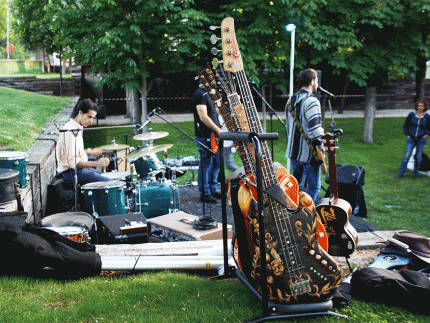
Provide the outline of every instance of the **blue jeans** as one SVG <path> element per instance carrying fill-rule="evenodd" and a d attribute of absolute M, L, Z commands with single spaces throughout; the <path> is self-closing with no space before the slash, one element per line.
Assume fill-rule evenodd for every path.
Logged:
<path fill-rule="evenodd" d="M 102 175 L 101 171 L 98 170 L 93 168 L 78 168 L 77 174 L 78 180 L 78 184 L 83 185 L 94 182 L 107 181 L 112 180 Z M 68 182 L 73 183 L 74 179 L 74 169 L 69 169 L 69 170 L 62 173 L 64 182 Z"/>
<path fill-rule="evenodd" d="M 211 152 L 204 148 L 199 145 L 198 146 L 200 156 L 198 174 L 198 184 L 200 195 L 209 195 L 218 191 L 218 177 L 220 170 L 220 154 L 218 153 L 215 155 Z M 210 148 L 210 141 L 208 141 L 204 138 L 200 137 L 195 137 L 196 140 L 201 143 Z"/>
<path fill-rule="evenodd" d="M 319 192 L 321 188 L 321 169 L 319 165 L 315 165 L 291 159 L 291 163 L 293 175 L 298 181 L 299 185 L 303 185 L 306 178 L 308 186 L 306 190 L 306 194 L 307 192 L 316 204 Z"/>
<path fill-rule="evenodd" d="M 427 139 L 428 138 L 423 138 L 421 139 L 417 142 L 415 141 L 411 138 L 407 138 L 405 152 L 400 169 L 398 174 L 403 176 L 406 171 L 408 162 L 412 154 L 414 148 L 416 148 L 415 156 L 414 157 L 415 161 L 414 162 L 414 166 L 413 175 L 418 175 L 418 172 L 421 164 L 422 158 L 423 149 L 424 149 Z"/>

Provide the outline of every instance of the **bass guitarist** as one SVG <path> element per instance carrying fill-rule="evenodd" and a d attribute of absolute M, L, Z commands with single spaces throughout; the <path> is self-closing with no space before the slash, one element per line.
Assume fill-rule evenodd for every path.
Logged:
<path fill-rule="evenodd" d="M 194 123 L 195 137 L 196 141 L 207 147 L 211 147 L 210 141 L 213 131 L 217 136 L 222 130 L 218 120 L 218 114 L 215 106 L 212 100 L 208 94 L 204 89 L 200 88 L 194 93 L 192 100 L 194 107 L 193 111 L 194 115 Z M 198 145 L 200 157 L 198 173 L 198 182 L 200 197 L 200 201 L 208 203 L 217 203 L 217 199 L 221 199 L 221 195 L 218 191 L 218 177 L 220 170 L 220 162 L 219 153 L 214 154 L 213 151 L 206 149 L 202 145 Z"/>
<path fill-rule="evenodd" d="M 321 150 L 322 145 L 321 136 L 325 134 L 322 125 L 322 119 L 320 102 L 314 94 L 317 90 L 319 86 L 318 81 L 318 73 L 313 69 L 305 69 L 299 75 L 299 84 L 300 90 L 295 93 L 291 99 L 291 104 L 287 102 L 287 146 L 286 157 L 290 158 L 292 167 L 293 175 L 301 186 L 306 179 L 308 186 L 306 190 L 316 204 L 321 186 L 321 164 L 314 156 L 318 146 Z"/>

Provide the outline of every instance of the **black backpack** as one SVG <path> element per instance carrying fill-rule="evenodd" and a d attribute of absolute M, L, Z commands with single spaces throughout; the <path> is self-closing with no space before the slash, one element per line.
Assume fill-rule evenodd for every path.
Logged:
<path fill-rule="evenodd" d="M 402 270 L 391 270 L 373 267 L 368 267 L 360 269 L 353 273 L 351 281 L 351 295 L 366 301 L 384 303 L 388 305 L 400 306 L 415 312 L 425 314 L 430 314 L 430 306 L 427 305 L 430 298 L 430 281 L 427 274 L 417 271 L 401 269 Z"/>

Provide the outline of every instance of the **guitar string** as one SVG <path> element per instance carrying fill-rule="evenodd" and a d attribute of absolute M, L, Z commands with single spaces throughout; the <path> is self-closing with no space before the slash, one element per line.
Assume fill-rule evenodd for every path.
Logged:
<path fill-rule="evenodd" d="M 225 81 L 231 77 L 225 74 L 223 69 L 220 69 L 220 71 L 216 71 L 219 76 L 218 80 L 225 91 L 228 97 L 228 101 L 230 105 L 230 108 L 227 107 L 230 115 L 236 115 L 232 107 L 240 104 L 240 100 L 237 98 L 237 94 L 233 80 Z M 253 162 L 252 164 L 253 159 L 250 154 L 249 150 L 244 142 L 238 142 L 239 146 L 238 153 L 247 160 L 242 164 L 244 164 L 245 174 L 247 175 L 251 174 L 255 172 L 255 166 Z M 235 117 L 230 117 L 234 124 L 230 130 L 234 132 L 241 132 L 241 128 L 237 116 Z M 224 75 L 221 77 L 220 72 Z"/>
<path fill-rule="evenodd" d="M 291 220 L 289 216 L 284 217 L 280 217 L 279 214 L 285 214 L 286 210 L 279 205 L 280 204 L 272 199 L 270 205 L 274 216 L 277 229 L 281 239 L 280 239 L 285 261 L 287 262 L 287 267 L 290 277 L 292 276 L 292 272 L 300 271 L 301 258 L 294 246 L 298 246 L 293 233 L 293 229 L 291 224 Z M 238 70 L 236 74 L 239 81 L 239 86 L 242 90 L 242 98 L 246 105 L 250 109 L 245 109 L 248 115 L 248 121 L 251 127 L 251 129 L 258 133 L 262 133 L 261 124 L 258 117 L 255 112 L 256 111 L 247 81 L 246 76 L 243 71 Z M 278 180 L 275 176 L 275 173 L 272 164 L 268 159 L 269 159 L 267 142 L 263 141 L 262 143 L 263 157 L 263 169 L 265 181 L 271 185 L 269 186 L 278 184 Z M 290 244 L 292 243 L 293 248 L 286 247 L 286 243 Z M 288 237 L 288 240 L 285 239 L 285 233 Z"/>

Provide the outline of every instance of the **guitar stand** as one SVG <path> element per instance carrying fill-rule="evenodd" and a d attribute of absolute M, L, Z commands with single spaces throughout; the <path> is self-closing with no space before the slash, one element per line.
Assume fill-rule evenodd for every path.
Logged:
<path fill-rule="evenodd" d="M 222 222 L 223 236 L 224 274 L 212 278 L 217 279 L 230 278 L 236 276 L 259 300 L 262 304 L 262 317 L 249 321 L 250 323 L 286 319 L 290 318 L 305 317 L 323 315 L 331 315 L 343 318 L 348 318 L 347 316 L 329 311 L 333 308 L 333 303 L 331 299 L 321 302 L 316 303 L 288 304 L 281 304 L 269 301 L 269 293 L 267 284 L 262 284 L 262 292 L 260 293 L 256 290 L 239 269 L 228 264 L 228 248 L 226 203 L 226 199 L 222 198 Z M 260 140 L 274 140 L 278 138 L 278 133 L 271 133 L 240 133 L 222 132 L 219 136 L 220 157 L 221 171 L 221 186 L 223 197 L 226 191 L 225 177 L 223 157 L 223 141 L 228 140 L 250 142 L 253 144 L 256 158 L 256 169 L 257 199 L 259 219 L 259 236 L 265 238 L 264 216 L 263 203 L 259 203 L 263 195 L 263 188 L 262 169 Z M 260 246 L 261 268 L 267 268 L 266 263 L 266 245 L 264 239 L 260 239 Z M 261 281 L 267 281 L 267 270 L 261 270 Z"/>

